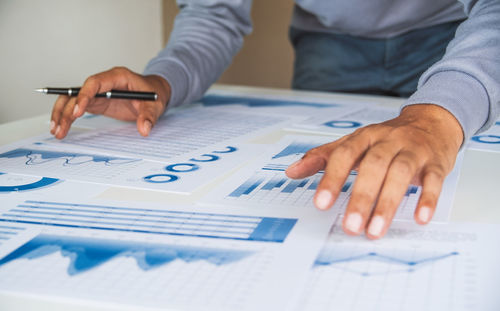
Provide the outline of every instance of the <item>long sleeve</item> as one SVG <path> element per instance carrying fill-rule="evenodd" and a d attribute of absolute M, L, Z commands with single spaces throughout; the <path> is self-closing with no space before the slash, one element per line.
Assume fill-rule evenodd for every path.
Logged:
<path fill-rule="evenodd" d="M 450 42 L 443 58 L 427 70 L 419 80 L 418 90 L 411 96 L 403 107 L 414 104 L 429 103 L 439 105 L 451 112 L 461 124 L 464 134 L 465 142 L 474 134 L 490 127 L 498 117 L 500 110 L 500 0 L 461 0 L 468 18 L 458 27 L 455 38 Z"/>
<path fill-rule="evenodd" d="M 175 20 L 174 27 L 167 45 L 159 54 L 148 63 L 144 72 L 145 75 L 153 74 L 161 76 L 171 85 L 172 92 L 168 107 L 174 107 L 200 98 L 203 94 L 218 78 L 229 65 L 233 57 L 239 50 L 243 43 L 243 37 L 251 32 L 252 28 L 250 13 L 252 1 L 246 0 L 177 0 L 180 10 Z"/>

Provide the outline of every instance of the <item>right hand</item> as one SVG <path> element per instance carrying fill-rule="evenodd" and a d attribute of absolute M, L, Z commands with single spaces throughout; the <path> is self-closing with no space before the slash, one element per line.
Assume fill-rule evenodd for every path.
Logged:
<path fill-rule="evenodd" d="M 144 76 L 133 72 L 124 67 L 116 67 L 112 69 L 89 77 L 82 86 L 77 97 L 71 97 L 64 95 L 59 96 L 54 105 L 52 112 L 50 126 L 50 133 L 54 135 L 57 139 L 62 139 L 67 135 L 72 123 L 86 111 L 95 114 L 102 114 L 119 120 L 130 121 L 136 121 L 138 131 L 143 136 L 148 136 L 152 128 L 160 116 L 164 113 L 171 93 L 170 86 L 165 79 L 159 76 L 153 75 Z M 95 98 L 95 94 L 106 92 L 112 89 L 134 91 L 155 92 L 159 95 L 157 101 L 146 101 L 117 99 Z"/>

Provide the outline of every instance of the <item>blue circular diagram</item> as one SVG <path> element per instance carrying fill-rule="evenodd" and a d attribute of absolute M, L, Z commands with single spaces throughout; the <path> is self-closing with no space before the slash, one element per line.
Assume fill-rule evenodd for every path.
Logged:
<path fill-rule="evenodd" d="M 225 148 L 228 150 L 211 151 L 214 153 L 230 153 L 234 152 L 238 150 L 236 147 L 228 146 Z"/>
<path fill-rule="evenodd" d="M 154 175 L 149 175 L 144 177 L 143 179 L 145 182 L 152 183 L 166 183 L 173 182 L 179 179 L 179 177 L 174 175 L 168 174 L 152 174 Z"/>
<path fill-rule="evenodd" d="M 322 124 L 328 127 L 335 128 L 356 128 L 361 126 L 362 124 L 359 122 L 354 121 L 338 120 L 333 120 Z"/>
<path fill-rule="evenodd" d="M 473 136 L 472 139 L 473 141 L 481 143 L 492 144 L 500 144 L 500 136 L 494 135 L 480 135 L 478 136 Z"/>
<path fill-rule="evenodd" d="M 0 186 L 0 192 L 8 192 L 23 191 L 27 191 L 41 188 L 46 187 L 50 185 L 52 185 L 61 180 L 54 178 L 52 178 L 44 177 L 39 180 L 32 183 L 25 184 L 21 185 L 9 186 Z"/>
<path fill-rule="evenodd" d="M 199 162 L 211 162 L 216 161 L 220 159 L 220 157 L 215 155 L 209 154 L 204 154 L 199 157 L 205 157 L 205 159 L 200 159 L 192 158 L 188 161 Z"/>
<path fill-rule="evenodd" d="M 194 171 L 199 169 L 199 167 L 197 164 L 189 163 L 178 163 L 176 164 L 172 164 L 165 167 L 166 170 L 172 172 L 189 172 Z"/>

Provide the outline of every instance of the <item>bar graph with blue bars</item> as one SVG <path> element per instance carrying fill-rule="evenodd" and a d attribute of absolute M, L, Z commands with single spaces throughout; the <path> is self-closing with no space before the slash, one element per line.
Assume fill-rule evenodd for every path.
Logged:
<path fill-rule="evenodd" d="M 297 180 L 290 179 L 285 175 L 284 170 L 273 164 L 268 164 L 240 185 L 226 195 L 225 202 L 235 202 L 252 205 L 294 207 L 298 208 L 305 207 L 314 207 L 313 198 L 323 174 L 322 171 L 308 178 Z M 396 215 L 397 218 L 408 219 L 412 219 L 414 211 L 420 195 L 421 188 L 417 186 L 411 185 L 403 198 Z M 338 211 L 343 211 L 350 197 L 354 184 L 357 173 L 353 170 L 343 186 L 334 206 L 340 210 Z"/>
<path fill-rule="evenodd" d="M 295 180 L 287 178 L 283 171 L 279 169 L 265 169 L 270 166 L 267 166 L 258 172 L 227 195 L 226 200 L 237 200 L 239 203 L 244 202 L 251 204 L 264 204 L 274 206 L 300 207 L 307 206 L 312 206 L 312 199 L 323 175 L 321 172 L 305 179 Z M 353 177 L 351 175 L 343 187 L 341 195 L 339 197 L 339 204 L 342 204 L 346 196 L 350 193 L 353 182 Z"/>
<path fill-rule="evenodd" d="M 27 200 L 8 211 L 2 213 L 0 217 L 0 226 L 14 227 L 14 224 L 25 224 L 69 228 L 78 228 L 113 231 L 133 232 L 139 233 L 200 237 L 282 243 L 296 224 L 297 219 L 235 215 L 167 210 L 168 209 L 155 209 L 100 205 L 37 201 Z"/>

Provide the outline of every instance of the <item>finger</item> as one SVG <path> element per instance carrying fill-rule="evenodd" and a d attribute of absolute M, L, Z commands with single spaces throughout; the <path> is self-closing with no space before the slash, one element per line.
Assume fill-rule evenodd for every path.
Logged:
<path fill-rule="evenodd" d="M 137 123 L 137 128 L 140 134 L 145 137 L 149 135 L 152 128 L 156 123 L 158 119 L 163 112 L 163 107 L 162 102 L 156 101 L 154 102 L 141 102 L 139 108 L 139 114 L 137 118 L 136 125 Z"/>
<path fill-rule="evenodd" d="M 133 73 L 131 71 L 123 67 L 116 67 L 109 70 L 89 77 L 84 83 L 79 91 L 74 109 L 74 117 L 80 117 L 87 110 L 87 106 L 92 103 L 96 94 L 109 91 L 115 88 L 123 88 L 127 86 L 128 77 Z"/>
<path fill-rule="evenodd" d="M 432 218 L 434 214 L 442 188 L 445 179 L 445 175 L 444 170 L 438 166 L 434 166 L 426 169 L 422 178 L 422 192 L 418 203 L 415 212 L 415 221 L 419 224 L 427 224 Z"/>
<path fill-rule="evenodd" d="M 60 122 L 60 118 L 63 110 L 67 102 L 69 101 L 70 97 L 63 95 L 58 97 L 53 107 L 51 115 L 50 128 L 50 133 L 54 135 L 55 134 Z"/>
<path fill-rule="evenodd" d="M 71 125 L 75 119 L 73 115 L 76 99 L 74 98 L 70 98 L 70 99 L 65 105 L 61 113 L 58 126 L 56 129 L 55 136 L 57 139 L 61 139 L 65 137 L 67 134 L 69 130 Z"/>
<path fill-rule="evenodd" d="M 326 166 L 324 175 L 319 184 L 314 199 L 315 206 L 319 209 L 325 210 L 331 207 L 338 197 L 343 186 L 353 167 L 362 156 L 369 146 L 370 140 L 367 135 L 354 135 L 337 145 L 335 149 L 331 152 Z"/>
<path fill-rule="evenodd" d="M 307 177 L 313 175 L 319 171 L 325 168 L 328 158 L 331 152 L 335 147 L 338 143 L 338 141 L 333 142 L 325 144 L 307 151 L 301 159 L 297 161 L 292 164 L 286 169 L 285 173 L 289 178 L 298 179 Z"/>
<path fill-rule="evenodd" d="M 389 166 L 400 149 L 396 144 L 380 143 L 370 149 L 361 160 L 358 171 L 358 175 L 354 184 L 353 188 L 343 221 L 343 225 L 344 231 L 348 234 L 357 235 L 361 233 L 367 222 L 371 213 L 372 208 L 376 200 L 384 182 Z"/>
<path fill-rule="evenodd" d="M 385 235 L 402 200 L 407 191 L 411 181 L 420 167 L 416 154 L 412 152 L 400 152 L 393 160 L 388 170 L 387 175 L 374 210 L 366 230 L 366 236 L 371 239 L 375 239 L 380 238 Z"/>

